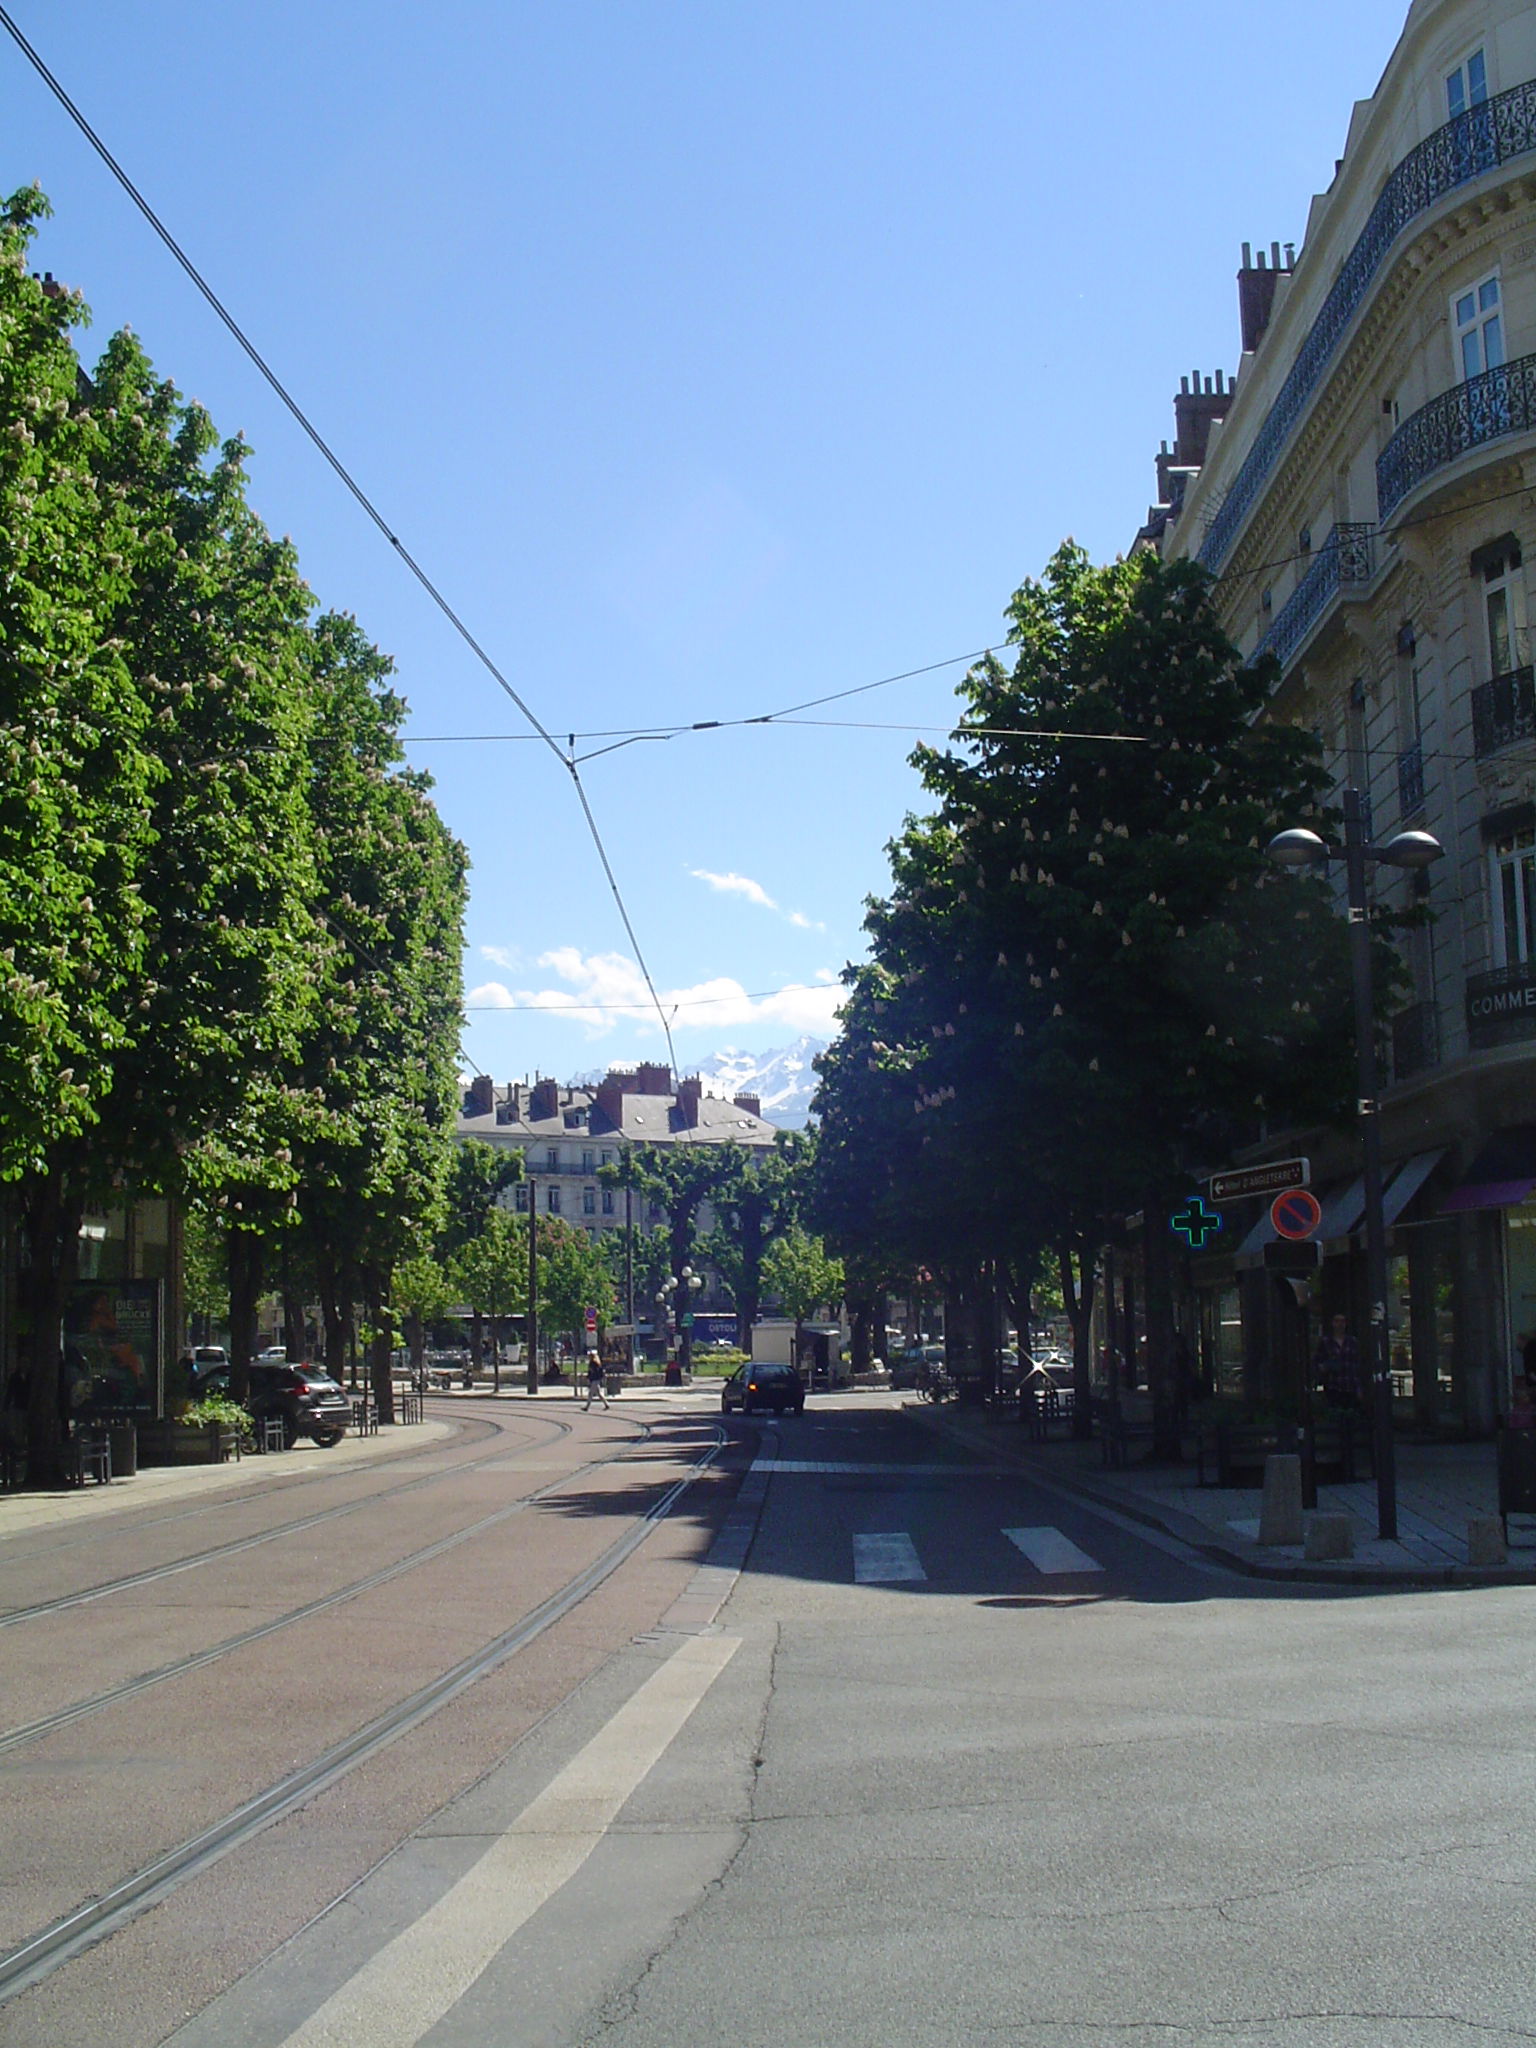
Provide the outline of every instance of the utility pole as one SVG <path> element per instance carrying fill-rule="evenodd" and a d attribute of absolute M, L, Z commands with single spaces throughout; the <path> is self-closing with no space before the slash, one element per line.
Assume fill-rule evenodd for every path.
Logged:
<path fill-rule="evenodd" d="M 528 1302 L 526 1320 L 527 1360 L 527 1392 L 535 1396 L 539 1390 L 538 1344 L 538 1302 L 536 1184 L 531 1178 L 528 1183 L 529 1199 L 528 1215 L 529 1236 Z"/>

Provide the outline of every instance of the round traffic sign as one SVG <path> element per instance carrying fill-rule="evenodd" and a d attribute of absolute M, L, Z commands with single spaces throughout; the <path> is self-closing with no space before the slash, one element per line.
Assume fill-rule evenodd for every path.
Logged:
<path fill-rule="evenodd" d="M 1292 1188 L 1279 1194 L 1271 1204 L 1270 1216 L 1274 1229 L 1280 1237 L 1294 1241 L 1307 1240 L 1314 1235 L 1321 1221 L 1321 1207 L 1315 1195 L 1305 1188 Z"/>

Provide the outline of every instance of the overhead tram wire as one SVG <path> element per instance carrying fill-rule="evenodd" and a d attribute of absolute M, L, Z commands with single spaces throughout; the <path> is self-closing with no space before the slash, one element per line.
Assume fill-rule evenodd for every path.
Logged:
<path fill-rule="evenodd" d="M 573 750 L 567 755 L 403 542 L 278 377 L 4 6 L 0 4 L 0 23 L 296 424 L 466 646 L 521 713 L 537 737 L 568 772 L 623 925 L 662 1026 L 673 1066 L 677 1065 L 669 1021 L 658 996 L 584 788 Z"/>

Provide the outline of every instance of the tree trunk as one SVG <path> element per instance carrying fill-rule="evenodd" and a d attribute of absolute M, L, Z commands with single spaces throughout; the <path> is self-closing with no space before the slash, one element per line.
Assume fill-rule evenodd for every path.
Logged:
<path fill-rule="evenodd" d="M 318 1283 L 324 1332 L 324 1361 L 328 1375 L 340 1384 L 344 1377 L 346 1358 L 347 1319 L 340 1300 L 339 1276 L 335 1262 L 328 1258 L 322 1258 L 319 1265 Z"/>
<path fill-rule="evenodd" d="M 380 1267 L 369 1265 L 362 1270 L 363 1303 L 370 1334 L 368 1349 L 368 1376 L 376 1415 L 381 1425 L 392 1425 L 395 1420 L 393 1404 L 393 1379 L 391 1367 L 392 1333 L 385 1304 L 388 1290 L 388 1273 Z"/>
<path fill-rule="evenodd" d="M 285 1270 L 281 1283 L 281 1295 L 285 1342 L 288 1359 L 292 1362 L 303 1362 L 308 1354 L 305 1306 L 299 1291 Z"/>
<path fill-rule="evenodd" d="M 871 1337 L 875 1322 L 876 1302 L 872 1297 L 864 1297 L 849 1305 L 852 1311 L 851 1350 L 851 1367 L 855 1374 L 871 1371 L 872 1346 Z"/>
<path fill-rule="evenodd" d="M 419 1388 L 424 1387 L 425 1365 L 425 1322 L 419 1311 L 412 1310 L 407 1319 L 407 1333 L 410 1363 L 413 1384 Z"/>
<path fill-rule="evenodd" d="M 64 1477 L 64 1448 L 69 1426 L 69 1403 L 63 1363 L 63 1321 L 68 1294 L 78 1273 L 78 1244 L 84 1201 L 69 1192 L 67 1171 L 57 1166 L 25 1183 L 20 1209 L 30 1257 L 17 1276 L 19 1359 L 31 1382 L 27 1426 L 28 1484 L 49 1487 L 62 1485 Z"/>
<path fill-rule="evenodd" d="M 1073 1332 L 1073 1399 L 1072 1436 L 1085 1441 L 1092 1435 L 1091 1399 L 1092 1327 L 1095 1248 L 1081 1242 L 1075 1247 L 1067 1240 L 1057 1247 L 1063 1299 Z"/>
<path fill-rule="evenodd" d="M 1155 1189 L 1144 1204 L 1144 1247 L 1149 1385 L 1152 1397 L 1153 1459 L 1175 1463 L 1181 1458 L 1181 1436 L 1174 1352 L 1174 1326 L 1169 1241 L 1165 1220 L 1170 1206 Z"/>
<path fill-rule="evenodd" d="M 249 1388 L 249 1365 L 255 1350 L 258 1304 L 262 1280 L 263 1247 L 259 1238 L 252 1232 L 233 1227 L 227 1234 L 227 1253 L 230 1305 L 231 1390 L 235 1399 L 243 1400 Z"/>

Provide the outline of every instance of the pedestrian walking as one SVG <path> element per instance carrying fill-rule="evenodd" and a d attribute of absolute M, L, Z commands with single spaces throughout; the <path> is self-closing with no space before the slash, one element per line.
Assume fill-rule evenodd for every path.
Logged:
<path fill-rule="evenodd" d="M 1330 1407 L 1344 1412 L 1357 1412 L 1361 1406 L 1362 1388 L 1360 1354 L 1355 1339 L 1348 1332 L 1347 1318 L 1341 1313 L 1332 1316 L 1331 1331 L 1320 1339 L 1314 1359 L 1314 1365 L 1325 1400 Z"/>
<path fill-rule="evenodd" d="M 610 1406 L 605 1388 L 603 1367 L 598 1351 L 592 1350 L 587 1356 L 585 1409 L 590 1409 L 594 1396 L 601 1401 L 605 1409 Z"/>

